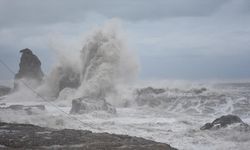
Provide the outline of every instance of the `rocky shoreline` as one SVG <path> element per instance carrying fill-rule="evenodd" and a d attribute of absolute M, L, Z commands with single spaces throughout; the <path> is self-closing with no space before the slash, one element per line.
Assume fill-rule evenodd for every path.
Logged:
<path fill-rule="evenodd" d="M 169 145 L 148 140 L 141 138 L 124 135 L 120 135 L 105 133 L 94 133 L 90 131 L 84 130 L 65 129 L 61 130 L 54 129 L 41 127 L 29 124 L 24 124 L 8 123 L 0 122 L 0 149 L 50 149 L 48 150 L 56 149 L 66 149 L 103 150 L 153 150 L 177 150 Z"/>

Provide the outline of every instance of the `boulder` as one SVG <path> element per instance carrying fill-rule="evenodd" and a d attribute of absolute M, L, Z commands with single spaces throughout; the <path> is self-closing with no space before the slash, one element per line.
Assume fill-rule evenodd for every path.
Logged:
<path fill-rule="evenodd" d="M 11 92 L 11 88 L 5 86 L 1 86 L 0 84 L 0 96 L 3 96 L 9 94 Z"/>
<path fill-rule="evenodd" d="M 30 79 L 35 80 L 39 82 L 41 82 L 43 78 L 44 75 L 41 69 L 41 63 L 38 57 L 35 55 L 33 53 L 30 49 L 26 48 L 20 51 L 20 53 L 22 53 L 21 59 L 19 65 L 19 70 L 17 74 L 15 76 L 15 80 L 24 79 Z M 15 84 L 14 90 L 15 89 L 17 85 Z"/>
<path fill-rule="evenodd" d="M 224 127 L 228 127 L 226 126 L 233 124 L 238 123 L 245 126 L 249 126 L 241 120 L 238 116 L 232 115 L 224 115 L 226 116 L 221 116 L 221 117 L 216 119 L 211 123 L 207 123 L 199 129 L 203 130 L 216 129 Z"/>
<path fill-rule="evenodd" d="M 105 111 L 112 114 L 116 113 L 116 109 L 104 99 L 100 99 L 84 98 L 80 98 L 72 100 L 72 107 L 70 111 L 71 114 L 79 114 L 88 113 L 94 111 Z"/>
<path fill-rule="evenodd" d="M 133 137 L 125 135 L 120 135 L 105 133 L 94 133 L 90 131 L 84 130 L 65 129 L 61 130 L 46 128 L 28 124 L 20 124 L 8 123 L 0 122 L 0 144 L 1 149 L 40 149 L 53 150 L 58 149 L 65 150 L 69 149 L 80 150 L 154 150 L 176 150 L 176 149 L 167 144 L 155 142 L 150 140 L 142 139 L 144 138 Z"/>

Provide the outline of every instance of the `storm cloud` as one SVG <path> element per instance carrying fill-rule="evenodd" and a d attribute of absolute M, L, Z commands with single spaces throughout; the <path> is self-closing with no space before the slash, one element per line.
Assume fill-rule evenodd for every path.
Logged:
<path fill-rule="evenodd" d="M 61 43 L 68 43 L 72 44 L 81 42 L 83 34 L 95 26 L 101 25 L 110 18 L 118 18 L 122 23 L 123 27 L 127 34 L 130 47 L 135 50 L 140 60 L 141 66 L 141 77 L 146 78 L 182 78 L 186 79 L 211 78 L 249 78 L 250 74 L 250 67 L 246 67 L 250 64 L 250 0 L 211 0 L 207 1 L 197 0 L 111 0 L 104 1 L 98 0 L 76 0 L 72 1 L 64 0 L 0 0 L 0 56 L 13 70 L 17 70 L 18 66 L 18 50 L 28 47 L 34 50 L 44 63 L 45 70 L 49 70 L 52 58 L 49 56 L 53 54 L 52 49 L 54 41 L 64 41 Z M 9 78 L 9 74 L 1 65 L 0 70 L 0 79 Z"/>
<path fill-rule="evenodd" d="M 149 20 L 153 20 L 162 19 L 167 17 L 200 16 L 208 16 L 216 12 L 219 8 L 230 1 L 228 0 L 211 0 L 207 1 L 193 0 L 153 0 L 155 1 L 147 0 L 110 0 L 106 1 L 96 0 L 76 0 L 72 1 L 64 0 L 42 0 L 44 1 L 36 0 L 21 0 L 23 1 L 14 0 L 10 1 L 6 0 L 0 0 L 0 14 L 1 26 L 15 26 L 37 24 L 43 24 L 63 22 L 81 22 L 87 15 L 91 13 L 95 13 L 103 15 L 107 17 L 115 17 L 124 19 L 132 21 Z"/>

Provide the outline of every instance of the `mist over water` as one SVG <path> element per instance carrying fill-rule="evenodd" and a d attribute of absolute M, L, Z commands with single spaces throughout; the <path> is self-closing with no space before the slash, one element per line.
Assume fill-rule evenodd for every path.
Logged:
<path fill-rule="evenodd" d="M 199 128 L 207 122 L 210 122 L 221 115 L 232 114 L 240 116 L 245 122 L 250 123 L 250 84 L 246 82 L 242 82 L 237 84 L 225 83 L 170 81 L 138 81 L 137 78 L 139 67 L 138 61 L 134 51 L 127 46 L 125 33 L 123 33 L 120 23 L 116 20 L 111 20 L 102 26 L 94 29 L 87 33 L 82 43 L 78 43 L 78 45 L 64 47 L 65 43 L 55 43 L 54 46 L 56 53 L 57 61 L 48 75 L 44 77 L 44 82 L 34 90 L 43 96 L 44 100 L 24 85 L 17 91 L 1 98 L 1 102 L 7 105 L 18 104 L 27 105 L 40 104 L 45 105 L 46 111 L 42 112 L 35 109 L 32 115 L 20 112 L 6 110 L 0 112 L 1 120 L 9 122 L 30 123 L 48 127 L 61 128 L 87 129 L 97 132 L 106 132 L 138 136 L 152 140 L 168 143 L 177 148 L 182 149 L 236 149 L 234 148 L 246 149 L 250 147 L 249 141 L 250 141 L 249 131 L 243 132 L 240 127 L 235 126 L 217 131 L 201 131 Z M 86 97 L 96 101 L 104 99 L 117 109 L 116 113 L 109 113 L 102 110 L 95 110 L 88 113 L 71 115 L 85 123 L 80 125 L 79 122 L 73 121 L 59 111 L 53 106 L 45 101 L 51 102 L 63 111 L 69 113 L 72 106 L 72 100 L 78 98 L 84 98 Z"/>
<path fill-rule="evenodd" d="M 132 60 L 134 59 L 127 49 L 126 44 L 118 31 L 118 27 L 113 24 L 109 23 L 104 26 L 104 28 L 95 30 L 87 39 L 81 52 L 81 60 L 82 64 L 81 73 L 81 85 L 79 90 L 83 93 L 82 97 L 86 95 L 97 97 L 105 97 L 108 92 L 113 91 L 116 85 L 121 82 L 126 82 L 134 78 L 135 78 L 137 71 L 137 67 L 136 60 Z"/>
<path fill-rule="evenodd" d="M 56 54 L 58 60 L 55 66 L 45 79 L 44 88 L 39 88 L 42 92 L 47 91 L 43 94 L 53 95 L 57 95 L 60 90 L 59 84 L 60 80 L 64 77 L 68 77 L 70 81 L 75 80 L 79 85 L 76 92 L 74 97 L 86 97 L 105 98 L 108 93 L 115 91 L 118 84 L 122 84 L 130 82 L 136 79 L 139 65 L 134 52 L 127 47 L 126 38 L 124 33 L 122 33 L 121 28 L 119 21 L 115 20 L 111 20 L 105 24 L 102 28 L 96 28 L 91 31 L 85 38 L 83 44 L 82 49 L 72 49 L 62 50 L 58 49 Z"/>

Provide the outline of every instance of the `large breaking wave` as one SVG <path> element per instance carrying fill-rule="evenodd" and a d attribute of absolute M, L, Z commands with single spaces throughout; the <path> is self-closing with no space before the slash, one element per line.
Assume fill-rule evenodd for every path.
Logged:
<path fill-rule="evenodd" d="M 101 27 L 93 29 L 85 38 L 83 43 L 77 46 L 60 47 L 56 47 L 57 61 L 54 67 L 45 79 L 45 83 L 36 90 L 44 96 L 61 101 L 65 100 L 70 103 L 74 99 L 84 97 L 88 97 L 95 100 L 106 100 L 116 107 L 146 107 L 160 109 L 171 112 L 185 113 L 193 115 L 213 115 L 234 114 L 242 116 L 250 116 L 250 107 L 249 94 L 250 86 L 245 84 L 240 84 L 232 86 L 234 84 L 217 84 L 213 85 L 204 83 L 202 86 L 198 84 L 191 87 L 185 86 L 185 83 L 179 84 L 182 86 L 173 86 L 168 83 L 154 83 L 156 86 L 152 84 L 136 85 L 138 82 L 132 86 L 126 86 L 129 81 L 136 79 L 139 65 L 134 52 L 127 46 L 125 34 L 121 31 L 121 26 L 117 20 L 111 20 Z M 24 94 L 30 98 L 28 99 L 32 99 L 31 94 Z M 23 90 L 20 93 L 28 92 Z M 24 98 L 23 94 L 19 94 Z"/>
<path fill-rule="evenodd" d="M 116 86 L 120 84 L 126 83 L 136 78 L 138 69 L 138 62 L 132 50 L 128 49 L 125 34 L 122 33 L 119 22 L 115 20 L 112 20 L 104 25 L 103 27 L 94 29 L 91 31 L 85 39 L 82 50 L 78 49 L 68 49 L 65 54 L 65 50 L 58 50 L 59 55 L 57 64 L 48 76 L 45 83 L 40 90 L 42 92 L 46 95 L 56 96 L 60 93 L 63 88 L 75 88 L 77 89 L 71 97 L 85 97 L 104 98 L 111 92 L 116 92 Z M 74 54 L 67 55 L 69 52 Z"/>
<path fill-rule="evenodd" d="M 152 140 L 169 143 L 174 146 L 180 149 L 249 149 L 249 143 L 250 139 L 249 132 L 245 132 L 228 128 L 217 131 L 206 132 L 198 130 L 204 123 L 212 121 L 213 119 L 226 114 L 236 114 L 249 124 L 250 108 L 250 84 L 245 82 L 236 84 L 212 84 L 208 82 L 199 83 L 176 81 L 166 82 L 161 80 L 160 82 L 138 81 L 127 84 L 131 81 L 136 78 L 138 70 L 138 63 L 133 51 L 128 48 L 126 42 L 126 38 L 115 21 L 111 21 L 102 27 L 94 29 L 86 36 L 84 42 L 76 46 L 62 46 L 56 47 L 57 61 L 50 73 L 46 76 L 43 84 L 36 89 L 29 90 L 22 84 L 20 90 L 0 98 L 2 108 L 13 105 L 21 110 L 15 110 L 3 108 L 0 112 L 1 120 L 9 122 L 29 123 L 56 128 L 64 128 L 87 129 L 98 132 L 106 132 L 133 135 L 143 137 Z M 74 116 L 67 113 L 72 112 L 72 100 L 86 100 L 83 107 L 90 107 L 85 109 L 83 114 L 79 115 L 74 113 Z M 76 121 L 72 121 L 72 117 L 78 118 L 83 125 Z M 103 110 L 103 106 L 111 113 L 107 113 L 99 110 Z M 31 90 L 35 90 L 45 99 L 43 99 Z M 67 116 L 61 112 L 66 112 Z M 77 101 L 73 101 L 78 105 Z"/>

